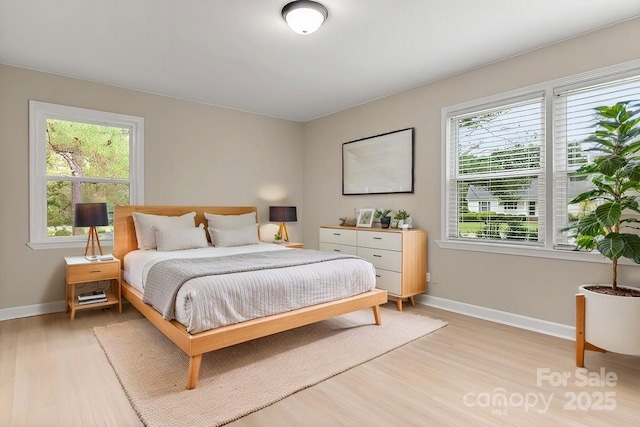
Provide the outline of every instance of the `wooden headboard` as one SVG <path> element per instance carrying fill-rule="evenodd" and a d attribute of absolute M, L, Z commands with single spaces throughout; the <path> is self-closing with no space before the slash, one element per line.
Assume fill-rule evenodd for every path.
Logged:
<path fill-rule="evenodd" d="M 196 212 L 195 225 L 197 226 L 202 223 L 207 225 L 205 220 L 204 213 L 209 213 L 221 215 L 234 215 L 255 212 L 257 222 L 257 207 L 215 206 L 174 206 L 130 205 L 128 206 L 115 206 L 114 215 L 114 226 L 113 253 L 115 257 L 123 261 L 126 254 L 131 251 L 138 249 L 138 245 L 135 230 L 132 213 L 137 212 L 149 214 L 171 216 L 179 216 L 194 211 Z"/>

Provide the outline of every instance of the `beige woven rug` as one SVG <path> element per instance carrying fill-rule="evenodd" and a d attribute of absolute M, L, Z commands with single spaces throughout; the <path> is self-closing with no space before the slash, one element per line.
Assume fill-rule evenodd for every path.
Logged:
<path fill-rule="evenodd" d="M 381 312 L 382 326 L 375 326 L 371 309 L 364 310 L 209 353 L 203 356 L 197 389 L 185 390 L 188 364 L 188 357 L 144 318 L 94 329 L 95 333 L 133 406 L 144 423 L 149 426 L 215 426 L 227 423 L 272 404 L 294 393 L 370 360 L 447 325 L 444 321 L 383 308 Z"/>

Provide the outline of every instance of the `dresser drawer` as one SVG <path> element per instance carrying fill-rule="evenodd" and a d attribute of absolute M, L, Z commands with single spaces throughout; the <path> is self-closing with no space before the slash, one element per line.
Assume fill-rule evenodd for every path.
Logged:
<path fill-rule="evenodd" d="M 382 249 L 398 251 L 402 251 L 402 233 L 383 232 L 363 231 L 357 231 L 357 245 L 363 247 Z"/>
<path fill-rule="evenodd" d="M 319 235 L 319 241 L 321 242 L 337 244 L 346 245 L 356 246 L 356 230 L 345 230 L 324 228 L 320 228 Z"/>
<path fill-rule="evenodd" d="M 382 269 L 376 268 L 376 288 L 387 290 L 391 294 L 398 296 L 402 295 L 402 274 L 397 272 L 390 271 Z"/>
<path fill-rule="evenodd" d="M 399 272 L 402 272 L 402 252 L 361 247 L 357 247 L 357 255 L 368 260 L 377 268 Z"/>
<path fill-rule="evenodd" d="M 120 273 L 119 263 L 117 262 L 104 263 L 100 262 L 93 263 L 82 265 L 74 265 L 67 268 L 67 283 L 90 282 L 113 278 L 118 278 Z"/>
<path fill-rule="evenodd" d="M 319 250 L 321 251 L 338 252 L 351 255 L 357 255 L 357 248 L 354 246 L 334 244 L 332 243 L 320 242 L 319 246 Z"/>

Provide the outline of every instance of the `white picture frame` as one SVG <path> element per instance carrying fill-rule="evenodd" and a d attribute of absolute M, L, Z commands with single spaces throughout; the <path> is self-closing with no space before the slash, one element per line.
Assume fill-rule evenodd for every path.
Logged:
<path fill-rule="evenodd" d="M 371 228 L 373 223 L 374 216 L 375 210 L 374 208 L 363 208 L 359 210 L 357 218 L 356 227 L 364 227 Z"/>

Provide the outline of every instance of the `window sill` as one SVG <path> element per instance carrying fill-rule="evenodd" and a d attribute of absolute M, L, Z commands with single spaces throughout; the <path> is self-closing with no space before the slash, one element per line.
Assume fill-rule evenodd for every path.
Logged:
<path fill-rule="evenodd" d="M 60 241 L 40 242 L 31 242 L 27 243 L 27 246 L 34 250 L 51 249 L 83 248 L 85 248 L 87 244 L 86 238 L 85 240 Z M 101 238 L 100 241 L 102 247 L 107 247 L 111 248 L 113 245 L 113 238 Z"/>
<path fill-rule="evenodd" d="M 536 247 L 524 247 L 513 245 L 494 243 L 472 242 L 465 241 L 465 242 L 445 240 L 437 240 L 436 243 L 439 248 L 500 254 L 518 256 L 532 257 L 572 261 L 609 264 L 612 261 L 597 252 L 586 252 L 567 250 L 561 250 Z M 625 265 L 638 266 L 634 262 L 625 258 L 621 258 L 618 262 L 621 265 Z"/>

